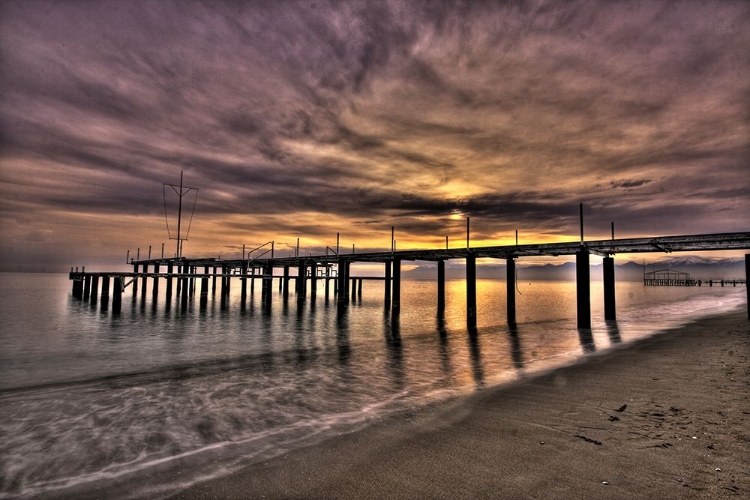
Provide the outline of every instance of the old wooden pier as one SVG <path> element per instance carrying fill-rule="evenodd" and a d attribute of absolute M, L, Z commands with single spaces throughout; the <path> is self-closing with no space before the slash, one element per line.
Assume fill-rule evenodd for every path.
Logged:
<path fill-rule="evenodd" d="M 378 280 L 384 283 L 385 306 L 391 308 L 392 318 L 397 319 L 401 308 L 401 264 L 406 261 L 433 261 L 437 263 L 437 289 L 436 306 L 439 312 L 445 308 L 445 261 L 462 258 L 466 265 L 466 281 L 467 323 L 471 328 L 477 324 L 476 260 L 480 257 L 505 260 L 507 268 L 507 319 L 509 324 L 516 323 L 516 259 L 532 256 L 576 256 L 577 324 L 580 329 L 591 329 L 589 256 L 595 254 L 603 257 L 604 320 L 616 320 L 614 255 L 650 252 L 675 252 L 750 249 L 750 232 L 602 240 L 558 243 L 476 247 L 455 249 L 408 250 L 341 255 L 337 254 L 312 256 L 246 258 L 222 260 L 210 258 L 167 258 L 132 260 L 133 272 L 89 272 L 71 268 L 70 278 L 73 282 L 73 295 L 82 300 L 99 301 L 108 306 L 111 297 L 113 311 L 120 311 L 124 289 L 131 285 L 134 301 L 141 281 L 141 296 L 145 299 L 148 280 L 152 280 L 152 293 L 155 300 L 163 283 L 167 297 L 177 294 L 183 307 L 198 292 L 200 308 L 206 307 L 208 295 L 215 295 L 218 287 L 222 299 L 227 298 L 234 281 L 239 281 L 241 288 L 241 301 L 244 306 L 248 291 L 253 294 L 256 280 L 261 282 L 262 305 L 270 308 L 273 280 L 277 278 L 280 292 L 288 299 L 290 283 L 294 282 L 297 300 L 304 301 L 307 294 L 319 294 L 319 282 L 323 283 L 323 293 L 329 298 L 332 289 L 338 303 L 345 304 L 361 293 L 363 280 Z M 381 263 L 384 267 L 384 277 L 379 278 L 351 276 L 350 269 L 352 263 Z M 745 254 L 745 283 L 750 270 L 750 254 Z M 748 294 L 748 315 L 750 319 L 750 288 Z"/>

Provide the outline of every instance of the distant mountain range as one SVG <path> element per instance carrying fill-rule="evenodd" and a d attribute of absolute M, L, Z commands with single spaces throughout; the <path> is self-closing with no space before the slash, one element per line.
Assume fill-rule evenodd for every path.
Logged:
<path fill-rule="evenodd" d="M 689 273 L 694 279 L 745 279 L 744 258 L 732 258 L 715 260 L 691 256 L 670 258 L 657 262 L 647 264 L 645 271 L 668 269 Z M 575 281 L 575 263 L 570 262 L 559 264 L 525 265 L 521 262 L 517 264 L 517 280 Z M 631 261 L 620 264 L 615 260 L 615 269 L 616 279 L 620 281 L 643 281 L 644 264 Z M 477 265 L 477 277 L 484 279 L 506 279 L 506 268 L 505 264 Z M 427 264 L 402 273 L 403 279 L 437 279 L 437 266 Z M 446 279 L 464 279 L 465 269 L 462 263 L 446 264 Z M 591 280 L 602 279 L 602 264 L 590 265 Z"/>

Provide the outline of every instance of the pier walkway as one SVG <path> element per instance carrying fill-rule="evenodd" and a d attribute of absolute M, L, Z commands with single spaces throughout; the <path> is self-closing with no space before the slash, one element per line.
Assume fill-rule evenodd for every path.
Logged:
<path fill-rule="evenodd" d="M 466 261 L 467 325 L 476 327 L 476 258 L 504 259 L 507 267 L 507 316 L 509 325 L 516 323 L 516 259 L 533 256 L 576 256 L 577 322 L 579 328 L 591 329 L 589 255 L 594 254 L 603 256 L 603 275 L 605 320 L 616 320 L 614 255 L 638 253 L 737 250 L 750 250 L 750 232 L 583 241 L 556 243 L 477 247 L 413 250 L 289 257 L 269 257 L 221 260 L 213 258 L 162 258 L 131 261 L 133 272 L 85 272 L 71 269 L 70 278 L 73 282 L 73 295 L 82 300 L 96 301 L 100 279 L 102 304 L 109 301 L 111 278 L 113 311 L 119 311 L 122 294 L 126 287 L 132 285 L 135 300 L 139 279 L 143 284 L 142 295 L 145 299 L 147 279 L 153 280 L 152 292 L 155 299 L 158 294 L 160 280 L 166 281 L 166 295 L 171 298 L 174 279 L 183 306 L 187 306 L 188 300 L 194 294 L 196 281 L 201 280 L 200 305 L 205 308 L 211 280 L 211 293 L 215 295 L 217 278 L 220 282 L 222 297 L 227 296 L 233 279 L 239 279 L 242 289 L 242 302 L 246 299 L 248 282 L 252 294 L 256 278 L 262 281 L 262 303 L 270 307 L 272 279 L 279 279 L 279 290 L 288 298 L 290 282 L 294 281 L 298 300 L 304 300 L 307 293 L 316 294 L 318 281 L 323 280 L 327 298 L 332 284 L 339 304 L 347 304 L 351 296 L 361 295 L 363 279 L 384 280 L 384 296 L 387 306 L 391 307 L 393 318 L 397 318 L 400 310 L 401 263 L 405 261 L 437 261 L 437 307 L 439 311 L 445 307 L 445 260 L 462 259 Z M 378 278 L 350 276 L 351 263 L 383 263 L 384 277 Z M 750 271 L 750 254 L 745 254 L 745 284 Z M 748 294 L 748 315 L 750 319 L 750 288 Z M 275 274 L 274 269 L 282 269 L 282 274 Z M 290 269 L 296 269 L 296 275 L 291 275 Z"/>

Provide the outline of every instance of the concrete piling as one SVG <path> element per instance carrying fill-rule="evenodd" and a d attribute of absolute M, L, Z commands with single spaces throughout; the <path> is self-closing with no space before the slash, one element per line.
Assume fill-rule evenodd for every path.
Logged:
<path fill-rule="evenodd" d="M 437 261 L 437 308 L 438 312 L 443 312 L 445 309 L 445 260 L 441 259 Z"/>
<path fill-rule="evenodd" d="M 616 321 L 616 305 L 615 282 L 615 270 L 614 259 L 611 257 L 605 257 L 603 260 L 603 276 L 604 298 L 604 312 L 605 320 L 612 321 Z"/>
<path fill-rule="evenodd" d="M 591 329 L 590 297 L 590 282 L 589 253 L 586 249 L 576 252 L 576 279 L 577 301 L 577 325 L 579 329 Z"/>
<path fill-rule="evenodd" d="M 401 257 L 393 257 L 392 282 L 392 305 L 391 309 L 393 318 L 394 317 L 398 316 L 400 312 L 401 282 Z"/>
<path fill-rule="evenodd" d="M 507 319 L 508 325 L 516 325 L 516 269 L 515 260 L 509 257 L 506 261 L 506 290 L 507 312 Z"/>
<path fill-rule="evenodd" d="M 467 325 L 470 327 L 475 327 L 477 323 L 476 292 L 476 258 L 472 253 L 466 257 L 466 297 Z"/>

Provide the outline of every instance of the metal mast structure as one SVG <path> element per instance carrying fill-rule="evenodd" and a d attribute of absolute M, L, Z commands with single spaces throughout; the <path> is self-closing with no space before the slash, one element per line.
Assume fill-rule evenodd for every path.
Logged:
<path fill-rule="evenodd" d="M 180 258 L 182 255 L 182 242 L 188 239 L 189 232 L 196 205 L 197 199 L 198 188 L 183 186 L 183 171 L 181 171 L 179 187 L 178 185 L 163 183 L 164 204 L 165 212 L 165 218 L 169 235 L 169 239 L 177 239 L 176 250 L 176 258 Z M 178 195 L 178 200 L 177 234 L 176 238 L 172 237 L 169 228 L 166 203 L 166 187 L 170 187 Z M 184 238 L 182 237 L 181 228 L 182 205 L 183 197 L 192 191 L 195 191 L 195 196 L 194 200 L 187 232 Z"/>

